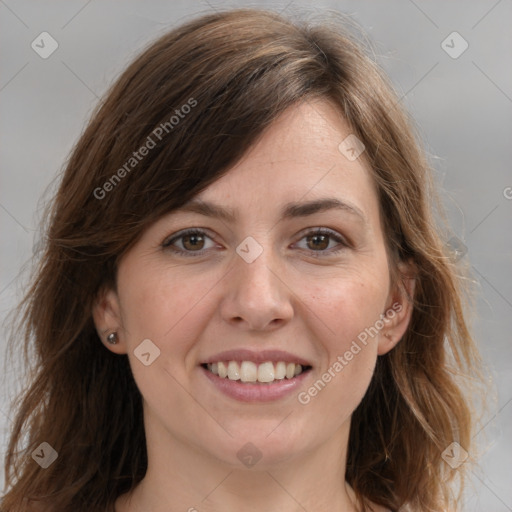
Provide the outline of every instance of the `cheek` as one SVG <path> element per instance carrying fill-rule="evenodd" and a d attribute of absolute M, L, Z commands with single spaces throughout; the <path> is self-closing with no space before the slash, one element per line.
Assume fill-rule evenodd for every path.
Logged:
<path fill-rule="evenodd" d="M 190 395 L 182 390 L 189 371 L 195 363 L 193 350 L 194 344 L 208 323 L 211 315 L 208 294 L 219 278 L 206 273 L 191 275 L 177 268 L 171 268 L 160 265 L 130 265 L 128 261 L 125 266 L 120 267 L 118 275 L 118 291 L 122 299 L 121 306 L 122 320 L 126 338 L 128 354 L 133 375 L 138 387 L 147 403 L 156 411 L 183 410 L 190 406 Z M 153 362 L 146 366 L 137 356 L 142 340 L 150 339 L 158 349 Z M 150 361 L 155 349 L 150 345 Z"/>
<path fill-rule="evenodd" d="M 380 278 L 373 272 L 368 271 L 329 279 L 327 287 L 318 282 L 304 289 L 303 295 L 307 308 L 311 310 L 310 319 L 318 318 L 320 327 L 310 326 L 311 331 L 315 331 L 326 355 L 325 359 L 313 385 L 303 390 L 302 403 L 313 404 L 311 411 L 316 410 L 316 414 L 329 417 L 336 423 L 349 417 L 362 399 L 372 378 L 377 356 L 377 343 L 379 336 L 378 322 L 386 304 L 388 280 L 385 271 Z"/>
<path fill-rule="evenodd" d="M 123 321 L 129 346 L 133 348 L 144 339 L 149 338 L 160 348 L 162 352 L 175 355 L 185 351 L 206 325 L 210 314 L 206 309 L 208 305 L 207 295 L 218 280 L 218 276 L 207 273 L 195 276 L 176 268 L 163 268 L 159 265 L 131 267 L 128 265 L 119 271 L 119 284 L 124 283 L 124 288 L 118 291 L 123 299 L 121 304 Z"/>
<path fill-rule="evenodd" d="M 121 305 L 128 351 L 134 376 L 142 392 L 148 391 L 148 398 L 157 389 L 174 381 L 173 377 L 179 382 L 184 382 L 197 363 L 197 353 L 196 342 L 207 329 L 215 310 L 211 298 L 223 275 L 218 272 L 193 272 L 189 269 L 171 268 L 166 265 L 153 263 L 152 265 L 127 265 L 119 270 L 119 294 L 123 299 Z M 159 356 L 151 366 L 145 367 L 136 359 L 137 348 L 144 339 L 149 339 L 159 348 Z"/>
<path fill-rule="evenodd" d="M 379 272 L 368 269 L 356 270 L 349 270 L 326 276 L 321 279 L 306 279 L 301 294 L 306 307 L 326 326 L 323 331 L 329 334 L 325 339 L 325 344 L 331 349 L 341 350 L 361 333 L 374 325 L 384 311 L 387 299 L 389 282 L 386 268 Z"/>

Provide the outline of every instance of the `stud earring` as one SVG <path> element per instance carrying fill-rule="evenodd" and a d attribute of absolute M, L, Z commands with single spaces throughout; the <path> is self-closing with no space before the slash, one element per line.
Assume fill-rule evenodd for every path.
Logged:
<path fill-rule="evenodd" d="M 117 344 L 118 340 L 118 336 L 116 332 L 113 332 L 107 336 L 107 342 L 112 345 Z"/>

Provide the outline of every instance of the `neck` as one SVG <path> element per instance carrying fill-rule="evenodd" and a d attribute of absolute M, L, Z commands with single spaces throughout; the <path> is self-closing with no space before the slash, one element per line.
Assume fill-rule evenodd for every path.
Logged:
<path fill-rule="evenodd" d="M 116 512 L 172 512 L 176 511 L 199 512 L 240 512 L 258 512 L 272 510 L 283 512 L 318 512 L 328 510 L 343 512 L 356 512 L 353 491 L 344 480 L 350 419 L 326 443 L 314 447 L 309 451 L 295 454 L 283 460 L 266 462 L 264 457 L 251 467 L 234 466 L 214 457 L 183 439 L 178 439 L 153 418 L 149 422 L 145 417 L 148 455 L 148 467 L 145 477 L 133 491 L 120 497 L 116 503 Z M 243 442 L 233 442 L 243 447 Z"/>

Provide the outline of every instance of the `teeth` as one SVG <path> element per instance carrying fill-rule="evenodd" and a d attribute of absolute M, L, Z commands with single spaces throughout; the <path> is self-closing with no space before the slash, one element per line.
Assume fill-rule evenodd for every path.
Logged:
<path fill-rule="evenodd" d="M 240 365 L 237 361 L 230 361 L 228 362 L 221 362 L 211 363 L 207 365 L 208 370 L 222 378 L 227 378 L 231 380 L 240 380 L 243 382 L 252 382 L 269 383 L 275 380 L 290 379 L 301 374 L 304 371 L 302 365 L 293 363 L 287 363 L 280 361 L 275 363 L 268 361 L 258 365 L 251 361 L 242 361 Z"/>
<path fill-rule="evenodd" d="M 240 368 L 237 362 L 233 361 L 230 361 L 228 365 L 228 378 L 231 380 L 240 380 Z"/>
<path fill-rule="evenodd" d="M 217 362 L 218 373 L 219 377 L 224 378 L 226 378 L 228 374 L 228 371 L 226 366 L 223 362 L 219 362 L 218 364 Z M 213 373 L 217 373 L 214 370 L 213 365 L 212 363 L 211 367 L 212 366 L 211 370 Z"/>
<path fill-rule="evenodd" d="M 281 380 L 285 378 L 286 376 L 286 363 L 282 362 L 278 362 L 275 367 L 275 373 L 274 378 L 277 379 Z"/>
<path fill-rule="evenodd" d="M 257 375 L 257 380 L 260 382 L 273 382 L 275 374 L 274 366 L 272 362 L 266 362 L 259 365 Z"/>
<path fill-rule="evenodd" d="M 258 368 L 255 363 L 248 361 L 243 361 L 240 367 L 240 374 L 242 382 L 257 382 L 259 374 Z M 235 362 L 232 363 L 236 364 Z"/>

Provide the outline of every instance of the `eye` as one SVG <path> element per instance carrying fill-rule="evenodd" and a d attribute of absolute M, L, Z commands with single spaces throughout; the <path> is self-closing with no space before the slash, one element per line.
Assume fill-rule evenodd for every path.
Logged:
<path fill-rule="evenodd" d="M 321 253 L 319 254 L 312 254 L 315 256 L 335 254 L 348 247 L 349 245 L 343 237 L 337 233 L 331 230 L 324 228 L 319 229 L 315 229 L 308 232 L 301 238 L 301 241 L 306 239 L 306 247 L 300 247 L 312 253 Z M 333 249 L 333 247 L 338 247 L 337 249 Z"/>
<path fill-rule="evenodd" d="M 212 239 L 208 236 L 204 230 L 195 228 L 193 229 L 189 229 L 179 232 L 166 240 L 162 243 L 162 247 L 172 250 L 174 252 L 187 256 L 194 256 L 202 254 L 205 251 L 214 247 L 215 245 Z M 207 239 L 211 242 L 210 246 L 207 246 Z"/>
<path fill-rule="evenodd" d="M 192 228 L 178 232 L 167 239 L 162 243 L 162 247 L 180 255 L 187 256 L 199 256 L 203 254 L 208 250 L 214 248 L 215 244 L 210 236 L 204 230 L 197 228 Z M 300 247 L 300 243 L 294 244 L 316 257 L 336 254 L 349 246 L 345 239 L 336 232 L 326 228 L 313 229 L 305 233 L 301 239 L 306 241 L 306 247 Z"/>

